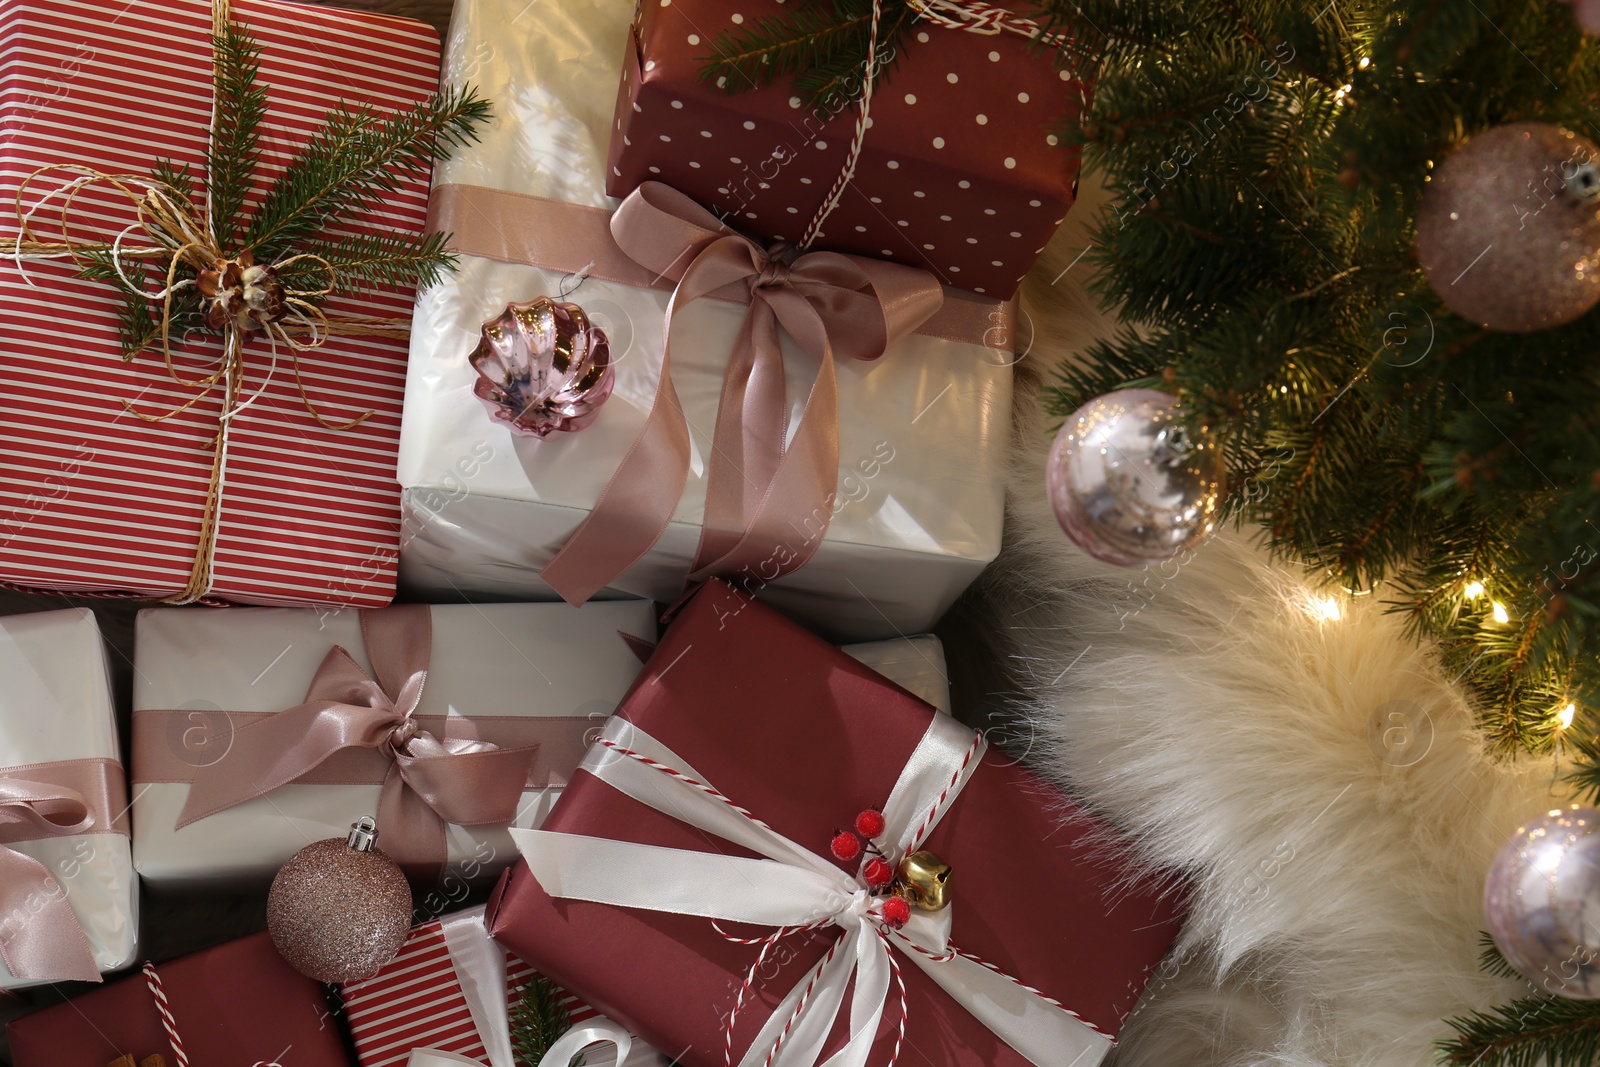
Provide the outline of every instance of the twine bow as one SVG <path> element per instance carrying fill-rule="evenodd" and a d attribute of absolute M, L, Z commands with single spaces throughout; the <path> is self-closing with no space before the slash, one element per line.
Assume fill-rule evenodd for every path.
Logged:
<path fill-rule="evenodd" d="M 645 425 L 587 518 L 541 575 L 567 602 L 581 604 L 647 552 L 664 532 L 685 487 L 690 466 L 690 431 L 671 377 L 671 324 L 679 309 L 703 297 L 746 289 L 750 305 L 727 367 L 710 454 L 705 517 L 690 581 L 761 567 L 766 579 L 801 567 L 815 550 L 832 514 L 825 498 L 838 479 L 838 404 L 834 355 L 873 360 L 939 310 L 944 297 L 937 279 L 916 268 L 835 253 L 766 249 L 732 230 L 685 195 L 660 183 L 646 182 L 624 201 L 610 221 L 614 241 L 635 262 L 677 283 L 667 307 L 661 373 L 654 404 Z M 820 363 L 816 379 L 787 448 L 789 422 L 779 326 Z"/>
<path fill-rule="evenodd" d="M 39 168 L 22 180 L 13 202 L 18 236 L 2 246 L 30 286 L 24 263 L 65 260 L 80 268 L 94 264 L 109 270 L 129 294 L 139 294 L 159 313 L 152 344 L 159 348 L 169 380 L 195 393 L 188 400 L 160 414 L 143 413 L 124 398 L 123 407 L 145 422 L 160 422 L 183 413 L 220 389 L 222 394 L 217 433 L 210 441 L 212 465 L 197 547 L 184 589 L 163 602 L 188 603 L 203 598 L 211 588 L 230 425 L 254 398 L 246 396 L 244 348 L 247 338 L 265 336 L 272 353 L 258 396 L 276 371 L 280 344 L 289 351 L 297 389 L 309 414 L 325 429 L 349 430 L 374 414 L 370 410 L 341 423 L 325 418 L 308 396 L 299 364 L 301 354 L 321 346 L 329 336 L 407 337 L 408 320 L 324 313 L 315 302 L 336 289 L 339 274 L 325 258 L 309 254 L 288 255 L 270 264 L 255 264 L 251 249 L 229 249 L 224 238 L 235 220 L 218 217 L 209 184 L 203 207 L 171 183 L 137 175 L 109 174 L 68 162 Z M 200 292 L 207 326 L 219 334 L 223 345 L 213 370 L 194 376 L 177 367 L 173 354 L 174 300 L 191 288 Z M 125 198 L 133 209 L 133 221 L 110 239 L 85 240 L 73 236 L 78 197 L 91 190 Z M 230 0 L 212 0 L 213 42 L 230 29 Z M 58 234 L 40 234 L 34 218 L 59 198 Z M 156 264 L 159 288 L 147 290 L 143 268 L 131 277 L 128 264 Z M 61 183 L 31 202 L 30 191 L 39 178 L 62 177 Z M 214 103 L 210 134 L 214 143 L 225 112 Z M 292 268 L 301 286 L 284 283 Z"/>
<path fill-rule="evenodd" d="M 361 612 L 362 639 L 376 679 L 366 674 L 343 647 L 328 652 L 312 681 L 304 703 L 238 729 L 224 758 L 197 770 L 176 828 L 265 794 L 309 772 L 338 751 L 356 747 L 376 749 L 392 761 L 381 791 L 378 815 L 385 850 L 411 873 L 435 872 L 446 861 L 445 822 L 467 826 L 511 823 L 539 746 L 503 748 L 489 742 L 435 737 L 413 719 L 422 696 L 431 648 L 431 613 L 425 605 L 408 605 Z"/>

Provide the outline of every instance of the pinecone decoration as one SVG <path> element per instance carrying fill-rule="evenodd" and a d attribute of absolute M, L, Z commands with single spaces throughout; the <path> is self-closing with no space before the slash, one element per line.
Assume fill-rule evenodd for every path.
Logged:
<path fill-rule="evenodd" d="M 274 267 L 256 265 L 252 253 L 246 249 L 234 260 L 218 258 L 212 268 L 199 271 L 198 287 L 204 298 L 207 326 L 219 332 L 230 324 L 248 336 L 283 318 L 287 310 L 284 288 Z"/>

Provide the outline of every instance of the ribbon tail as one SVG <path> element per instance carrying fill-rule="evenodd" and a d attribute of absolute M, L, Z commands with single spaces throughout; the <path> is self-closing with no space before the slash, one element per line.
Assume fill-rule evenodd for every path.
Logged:
<path fill-rule="evenodd" d="M 8 848 L 0 847 L 0 936 L 0 955 L 12 975 L 20 979 L 44 981 L 72 980 L 98 982 L 102 980 L 80 920 L 67 900 L 65 890 L 41 862 Z"/>
<path fill-rule="evenodd" d="M 690 573 L 697 573 L 728 554 L 745 535 L 782 462 L 788 420 L 783 361 L 775 315 L 759 290 L 748 308 L 725 373 L 707 467 L 704 522 Z"/>
<path fill-rule="evenodd" d="M 820 356 L 819 369 L 795 433 L 748 522 L 744 534 L 719 558 L 697 561 L 690 581 L 748 572 L 767 582 L 803 566 L 818 549 L 831 521 L 839 475 L 838 390 L 832 346 L 820 315 L 804 297 L 792 291 L 777 291 L 766 295 L 781 323 L 807 350 Z"/>
<path fill-rule="evenodd" d="M 435 882 L 442 876 L 447 859 L 447 846 L 444 821 L 422 797 L 407 785 L 400 766 L 397 762 L 391 765 L 381 791 L 377 818 L 382 849 L 400 866 L 408 878 L 425 884 Z"/>
<path fill-rule="evenodd" d="M 1113 1040 L 1089 1025 L 1070 1011 L 1009 977 L 960 954 L 950 954 L 948 959 L 936 960 L 914 949 L 901 955 L 914 963 L 959 1004 L 1018 1053 L 1038 1067 L 1094 1067 L 1112 1048 Z"/>
<path fill-rule="evenodd" d="M 672 379 L 670 363 L 670 326 L 679 295 L 675 293 L 667 307 L 660 377 L 654 403 L 645 424 L 589 514 L 554 558 L 540 570 L 540 577 L 568 603 L 578 607 L 644 556 L 663 535 L 686 485 L 690 466 L 691 444 L 688 425 Z"/>

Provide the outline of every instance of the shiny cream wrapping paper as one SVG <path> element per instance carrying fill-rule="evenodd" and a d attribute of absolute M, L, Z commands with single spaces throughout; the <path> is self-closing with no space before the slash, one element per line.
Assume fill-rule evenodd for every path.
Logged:
<path fill-rule="evenodd" d="M 2 767 L 92 759 L 121 760 L 105 652 L 93 613 L 84 607 L 0 618 L 0 763 Z M 60 885 L 84 929 L 99 968 L 106 972 L 130 965 L 138 956 L 138 890 L 128 837 L 113 833 L 95 833 L 13 843 L 7 847 L 41 862 Z M 18 980 L 0 962 L 0 988 L 18 988 L 41 983 Z"/>
<path fill-rule="evenodd" d="M 554 596 L 537 574 L 590 510 L 646 419 L 658 383 L 667 293 L 464 255 L 459 272 L 421 296 L 414 321 L 399 471 L 405 511 L 401 559 L 402 583 L 416 591 L 453 598 L 465 594 L 538 599 Z M 877 639 L 928 630 L 999 549 L 1003 503 L 1001 464 L 1008 440 L 1012 353 L 1003 348 L 916 335 L 874 363 L 839 361 L 840 472 L 826 535 L 808 565 L 768 585 L 761 574 L 726 576 L 836 641 Z M 495 103 L 496 115 L 479 140 L 436 169 L 435 183 L 481 186 L 607 209 L 618 203 L 604 194 L 607 151 L 633 7 L 624 0 L 458 0 L 447 44 L 446 80 L 477 85 Z M 515 438 L 472 393 L 474 373 L 466 361 L 482 326 L 509 302 L 559 296 L 583 306 L 610 334 L 617 384 L 594 426 L 541 440 Z M 698 539 L 705 498 L 706 457 L 726 365 L 745 307 L 702 299 L 680 311 L 675 322 L 674 380 L 691 430 L 693 451 L 687 488 L 661 541 L 613 583 L 612 590 L 671 602 L 679 595 Z M 818 365 L 784 340 L 791 433 Z"/>

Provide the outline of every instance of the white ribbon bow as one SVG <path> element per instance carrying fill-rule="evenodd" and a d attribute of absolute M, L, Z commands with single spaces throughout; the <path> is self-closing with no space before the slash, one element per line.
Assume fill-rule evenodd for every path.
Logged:
<path fill-rule="evenodd" d="M 779 928 L 767 945 L 787 931 L 832 923 L 844 932 L 829 952 L 785 997 L 738 1063 L 743 1067 L 865 1067 L 880 1026 L 899 955 L 910 960 L 991 1031 L 1037 1067 L 1093 1067 L 1113 1042 L 1057 1002 L 949 944 L 952 906 L 935 913 L 916 911 L 902 930 L 891 932 L 881 919 L 881 899 L 872 896 L 863 881 L 781 835 L 728 799 L 664 744 L 620 717 L 612 717 L 581 767 L 639 802 L 767 858 L 754 859 L 513 827 L 510 831 L 538 884 L 551 896 Z M 906 855 L 928 837 L 979 764 L 985 744 L 980 736 L 945 715 L 936 715 L 908 761 L 883 808 L 886 827 L 878 839 L 892 858 Z M 847 1044 L 824 1062 L 821 1054 L 854 977 Z M 891 938 L 911 947 L 911 952 L 891 953 Z"/>
<path fill-rule="evenodd" d="M 609 1044 L 616 1047 L 616 1064 L 621 1067 L 629 1054 L 632 1038 L 628 1032 L 615 1024 L 602 1020 L 572 1028 L 553 1044 L 541 1058 L 538 1067 L 567 1067 L 577 1054 L 594 1045 Z M 436 1049 L 419 1048 L 411 1050 L 406 1067 L 484 1067 L 481 1063 L 463 1055 Z"/>

